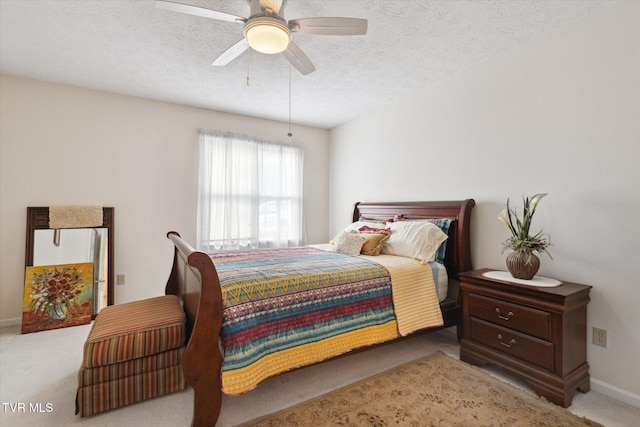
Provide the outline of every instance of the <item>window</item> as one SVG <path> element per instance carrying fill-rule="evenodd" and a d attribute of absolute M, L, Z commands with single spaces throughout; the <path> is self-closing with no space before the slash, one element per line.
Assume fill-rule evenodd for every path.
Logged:
<path fill-rule="evenodd" d="M 199 197 L 198 208 L 198 248 L 205 251 L 233 250 L 272 247 L 300 246 L 302 242 L 303 206 L 302 202 L 303 150 L 298 145 L 269 141 L 228 133 L 200 131 Z"/>

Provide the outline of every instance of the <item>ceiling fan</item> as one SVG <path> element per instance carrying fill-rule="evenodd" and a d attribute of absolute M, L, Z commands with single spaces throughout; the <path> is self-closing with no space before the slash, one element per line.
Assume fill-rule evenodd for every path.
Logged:
<path fill-rule="evenodd" d="M 163 9 L 217 20 L 240 23 L 244 24 L 244 37 L 219 55 L 211 65 L 224 66 L 239 56 L 250 47 L 259 52 L 269 54 L 282 53 L 298 71 L 304 75 L 312 73 L 316 68 L 307 56 L 292 40 L 292 33 L 316 35 L 364 35 L 367 31 L 367 19 L 328 17 L 303 18 L 286 21 L 283 13 L 286 0 L 248 0 L 250 8 L 250 16 L 246 18 L 224 12 L 162 0 L 156 0 L 156 7 Z"/>

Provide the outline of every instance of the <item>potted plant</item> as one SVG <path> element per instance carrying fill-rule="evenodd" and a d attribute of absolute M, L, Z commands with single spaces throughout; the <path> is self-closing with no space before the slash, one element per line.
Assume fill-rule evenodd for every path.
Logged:
<path fill-rule="evenodd" d="M 500 212 L 498 218 L 503 221 L 510 231 L 511 235 L 503 244 L 503 253 L 507 250 L 513 250 L 507 257 L 506 265 L 509 271 L 514 278 L 529 280 L 533 278 L 538 270 L 540 265 L 540 260 L 533 252 L 546 253 L 551 259 L 551 256 L 547 250 L 551 243 L 548 235 L 540 231 L 533 235 L 529 234 L 533 216 L 541 199 L 547 195 L 547 193 L 540 193 L 530 197 L 523 197 L 523 212 L 522 219 L 518 217 L 516 210 L 512 209 L 509 204 L 509 198 L 507 201 L 506 209 Z"/>

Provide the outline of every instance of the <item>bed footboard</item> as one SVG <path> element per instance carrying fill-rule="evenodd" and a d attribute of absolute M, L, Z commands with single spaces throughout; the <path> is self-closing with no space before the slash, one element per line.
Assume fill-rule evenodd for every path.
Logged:
<path fill-rule="evenodd" d="M 219 340 L 222 318 L 222 296 L 218 274 L 210 257 L 206 254 L 196 250 L 184 241 L 178 233 L 171 231 L 167 235 L 175 247 L 173 265 L 165 293 L 180 296 L 187 319 L 187 344 L 183 364 L 183 369 L 186 382 L 194 389 L 194 413 L 192 423 L 193 427 L 215 426 L 220 413 L 222 398 L 221 372 L 223 357 L 221 353 Z"/>

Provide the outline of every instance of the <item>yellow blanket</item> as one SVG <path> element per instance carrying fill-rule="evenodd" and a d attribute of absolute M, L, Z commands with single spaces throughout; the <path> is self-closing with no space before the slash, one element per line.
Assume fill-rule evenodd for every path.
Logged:
<path fill-rule="evenodd" d="M 361 256 L 365 258 L 383 265 L 390 273 L 392 285 L 392 294 L 399 333 L 404 336 L 417 330 L 432 327 L 442 326 L 444 322 L 437 295 L 432 271 L 429 265 L 423 265 L 419 261 L 409 258 L 382 254 L 378 256 Z"/>

